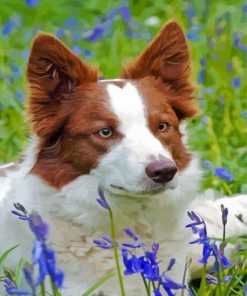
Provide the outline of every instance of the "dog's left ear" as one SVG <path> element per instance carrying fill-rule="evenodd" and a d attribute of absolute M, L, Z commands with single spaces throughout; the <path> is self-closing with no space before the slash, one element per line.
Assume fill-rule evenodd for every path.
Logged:
<path fill-rule="evenodd" d="M 158 78 L 172 90 L 176 96 L 184 97 L 183 102 L 182 100 L 171 102 L 175 105 L 174 107 L 181 118 L 193 116 L 196 112 L 194 107 L 192 108 L 193 103 L 191 101 L 194 97 L 194 89 L 190 81 L 190 55 L 187 43 L 183 32 L 179 24 L 175 21 L 169 21 L 162 29 L 140 56 L 126 67 L 123 71 L 121 77 L 125 79 L 136 79 L 138 80 L 149 76 Z"/>

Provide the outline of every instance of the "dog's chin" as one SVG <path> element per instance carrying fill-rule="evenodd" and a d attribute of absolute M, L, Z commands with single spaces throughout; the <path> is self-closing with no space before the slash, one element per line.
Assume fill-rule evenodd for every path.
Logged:
<path fill-rule="evenodd" d="M 145 198 L 158 196 L 164 192 L 169 189 L 174 189 L 176 186 L 173 184 L 169 182 L 169 183 L 156 186 L 153 186 L 146 189 L 134 190 L 111 184 L 107 186 L 102 186 L 105 191 L 109 194 L 119 196 L 125 197 L 140 198 Z"/>

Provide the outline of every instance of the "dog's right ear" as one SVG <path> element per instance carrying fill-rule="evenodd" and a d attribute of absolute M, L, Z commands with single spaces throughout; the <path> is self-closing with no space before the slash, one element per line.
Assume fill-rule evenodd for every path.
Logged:
<path fill-rule="evenodd" d="M 43 136 L 57 129 L 61 123 L 61 115 L 59 115 L 59 108 L 64 99 L 68 98 L 69 94 L 74 92 L 75 88 L 81 84 L 91 82 L 97 82 L 98 74 L 97 70 L 83 62 L 80 58 L 73 53 L 60 41 L 52 35 L 45 33 L 39 33 L 34 40 L 31 51 L 27 69 L 27 78 L 29 83 L 30 93 L 28 105 L 28 109 L 33 125 L 33 129 L 39 136 Z"/>

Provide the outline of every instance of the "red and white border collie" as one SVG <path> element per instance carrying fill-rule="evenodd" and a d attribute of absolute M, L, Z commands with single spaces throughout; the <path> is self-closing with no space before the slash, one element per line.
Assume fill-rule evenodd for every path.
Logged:
<path fill-rule="evenodd" d="M 20 202 L 29 210 L 36 209 L 51 226 L 51 243 L 58 253 L 60 266 L 66 271 L 65 295 L 78 295 L 108 272 L 115 269 L 111 251 L 100 250 L 93 246 L 92 240 L 109 231 L 107 214 L 96 203 L 98 186 L 102 187 L 106 193 L 108 201 L 116 217 L 118 238 L 123 235 L 123 228 L 130 227 L 137 232 L 147 245 L 156 242 L 160 242 L 160 257 L 165 267 L 170 258 L 176 258 L 176 263 L 171 274 L 177 282 L 181 282 L 186 256 L 189 252 L 190 231 L 185 229 L 187 210 L 195 209 L 190 205 L 196 196 L 201 176 L 196 157 L 187 150 L 181 124 L 184 119 L 194 116 L 196 112 L 194 101 L 194 88 L 190 80 L 190 56 L 186 40 L 181 28 L 175 21 L 169 21 L 141 55 L 123 70 L 119 80 L 98 80 L 98 72 L 75 55 L 57 39 L 51 35 L 42 33 L 35 38 L 28 63 L 27 76 L 30 92 L 28 103 L 28 111 L 31 121 L 33 135 L 24 160 L 18 169 L 1 178 L 1 210 L 0 225 L 5 230 L 0 232 L 0 243 L 5 249 L 20 243 L 15 255 L 30 258 L 31 240 L 25 224 L 21 223 L 9 213 L 14 202 Z M 211 224 L 210 229 L 213 234 L 220 236 L 220 209 L 214 201 L 199 204 Z M 138 277 L 126 278 L 127 295 L 143 295 Z M 239 213 L 239 208 L 235 207 L 231 217 L 235 234 L 246 232 L 246 226 L 234 217 L 234 212 Z M 109 295 L 120 295 L 114 279 L 112 283 L 107 283 L 102 289 Z"/>

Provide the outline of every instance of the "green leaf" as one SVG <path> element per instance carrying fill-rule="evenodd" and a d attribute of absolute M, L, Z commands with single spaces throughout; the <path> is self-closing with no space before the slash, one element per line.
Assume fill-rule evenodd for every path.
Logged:
<path fill-rule="evenodd" d="M 0 260 L 0 266 L 3 264 L 9 254 L 15 249 L 19 246 L 18 244 L 9 249 L 1 255 Z"/>
<path fill-rule="evenodd" d="M 115 272 L 112 272 L 108 274 L 102 278 L 98 281 L 84 293 L 83 292 L 82 296 L 89 296 L 104 283 L 114 276 L 115 274 Z"/>

